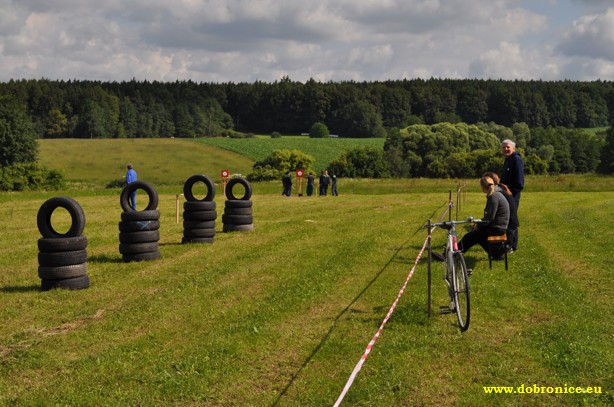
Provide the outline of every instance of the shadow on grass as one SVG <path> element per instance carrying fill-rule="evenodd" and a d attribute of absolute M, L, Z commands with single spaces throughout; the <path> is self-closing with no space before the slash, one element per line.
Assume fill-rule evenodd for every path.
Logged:
<path fill-rule="evenodd" d="M 41 291 L 41 287 L 40 284 L 36 285 L 32 284 L 34 285 L 24 286 L 14 286 L 0 287 L 0 292 L 11 293 L 31 292 L 34 291 Z"/>
<path fill-rule="evenodd" d="M 103 254 L 101 255 L 90 256 L 87 258 L 87 262 L 94 263 L 122 263 L 123 261 L 121 257 L 118 257 L 122 255 L 115 255 Z"/>
<path fill-rule="evenodd" d="M 405 242 L 397 248 L 392 256 L 384 266 L 344 309 L 337 315 L 328 331 L 323 337 L 318 345 L 314 349 L 299 368 L 292 376 L 277 398 L 272 405 L 274 406 L 278 405 L 281 400 L 292 385 L 299 375 L 305 368 L 328 340 L 332 333 L 335 329 L 338 322 L 347 312 L 361 312 L 359 311 L 352 310 L 352 307 L 362 296 L 378 279 L 387 268 L 392 264 L 399 261 L 398 259 L 400 251 L 406 248 L 407 243 L 415 236 L 416 232 Z"/>

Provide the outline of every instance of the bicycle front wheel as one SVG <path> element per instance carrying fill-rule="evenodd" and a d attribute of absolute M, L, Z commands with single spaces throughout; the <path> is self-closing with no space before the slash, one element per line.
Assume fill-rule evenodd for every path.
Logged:
<path fill-rule="evenodd" d="M 462 252 L 454 252 L 453 257 L 454 264 L 453 271 L 454 299 L 458 321 L 461 331 L 465 331 L 468 329 L 470 320 L 470 293 L 468 277 L 466 264 Z"/>

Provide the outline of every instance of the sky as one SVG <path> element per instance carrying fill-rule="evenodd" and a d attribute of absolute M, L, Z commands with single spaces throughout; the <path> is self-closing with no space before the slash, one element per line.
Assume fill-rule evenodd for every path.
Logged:
<path fill-rule="evenodd" d="M 370 81 L 423 78 L 534 80 L 614 80 L 614 0 L 95 0 L 0 0 L 0 81 L 28 79 L 122 81 L 139 80 L 174 82 L 188 80 L 199 82 L 272 82 L 287 77 L 294 81 Z"/>

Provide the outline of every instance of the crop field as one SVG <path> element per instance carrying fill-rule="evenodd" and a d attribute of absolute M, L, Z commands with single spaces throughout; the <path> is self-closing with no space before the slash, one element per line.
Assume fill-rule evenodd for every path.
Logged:
<path fill-rule="evenodd" d="M 380 138 L 354 139 L 346 138 L 336 138 L 316 139 L 303 136 L 285 136 L 281 138 L 272 138 L 268 136 L 258 136 L 254 138 L 239 139 L 225 138 L 200 138 L 196 140 L 202 143 L 238 153 L 248 157 L 256 161 L 264 159 L 275 149 L 296 149 L 313 156 L 316 160 L 314 164 L 314 170 L 319 171 L 325 169 L 330 162 L 338 157 L 343 150 L 365 146 L 382 148 L 386 139 Z"/>
<path fill-rule="evenodd" d="M 216 236 L 213 244 L 181 244 L 182 224 L 176 222 L 177 174 L 160 180 L 160 260 L 124 264 L 118 251 L 119 189 L 105 189 L 85 178 L 86 189 L 75 183 L 67 191 L 0 193 L 0 210 L 3 232 L 0 236 L 0 405 L 103 405 L 310 406 L 333 405 L 415 264 L 416 268 L 403 295 L 341 405 L 355 406 L 425 405 L 520 406 L 530 405 L 607 406 L 614 404 L 614 322 L 610 306 L 613 295 L 610 241 L 614 238 L 612 179 L 588 176 L 528 179 L 537 187 L 523 195 L 520 208 L 520 250 L 510 255 L 509 271 L 498 261 L 489 269 L 486 254 L 476 247 L 465 256 L 473 274 L 470 278 L 472 313 L 469 331 L 460 333 L 454 315 L 439 315 L 438 306 L 448 303 L 441 263 L 433 263 L 433 315 L 427 317 L 427 261 L 416 261 L 427 235 L 421 225 L 442 216 L 448 204 L 448 192 L 460 183 L 454 180 L 347 180 L 338 197 L 282 197 L 277 184 L 253 185 L 254 231 L 222 233 L 223 195 L 218 187 Z M 58 195 L 74 196 L 86 215 L 87 265 L 92 285 L 88 289 L 40 291 L 36 214 L 44 201 Z M 469 182 L 452 213 L 456 217 L 481 216 L 485 197 Z M 51 220 L 60 231 L 69 228 L 68 214 L 58 209 Z M 440 250 L 445 236 L 437 230 L 433 237 L 433 250 Z M 112 162 L 102 150 L 101 162 Z"/>

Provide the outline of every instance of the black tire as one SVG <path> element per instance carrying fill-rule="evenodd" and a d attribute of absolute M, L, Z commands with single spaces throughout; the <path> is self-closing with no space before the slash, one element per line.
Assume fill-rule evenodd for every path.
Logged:
<path fill-rule="evenodd" d="M 153 210 L 157 209 L 159 199 L 158 194 L 153 185 L 143 181 L 136 181 L 127 185 L 123 189 L 120 196 L 120 204 L 123 211 L 128 212 L 136 212 L 130 205 L 129 201 L 129 197 L 131 193 L 139 189 L 143 190 L 147 193 L 149 200 L 148 204 L 144 210 Z"/>
<path fill-rule="evenodd" d="M 38 271 L 38 275 L 41 279 L 48 280 L 68 279 L 82 276 L 87 274 L 87 263 L 78 264 L 66 266 L 50 267 L 39 266 Z"/>
<path fill-rule="evenodd" d="M 214 238 L 188 238 L 184 237 L 183 239 L 182 237 L 182 244 L 197 243 L 212 243 L 214 242 Z"/>
<path fill-rule="evenodd" d="M 183 222 L 183 226 L 184 230 L 189 229 L 215 229 L 216 225 L 216 221 L 215 220 L 209 221 L 192 221 L 184 220 Z"/>
<path fill-rule="evenodd" d="M 224 224 L 223 227 L 223 231 L 224 233 L 233 232 L 239 232 L 252 231 L 254 228 L 254 226 L 250 224 L 251 225 L 238 225 Z"/>
<path fill-rule="evenodd" d="M 86 236 L 83 235 L 74 237 L 52 238 L 40 238 L 38 241 L 38 248 L 40 252 L 60 252 L 80 250 L 86 249 L 88 241 Z"/>
<path fill-rule="evenodd" d="M 250 183 L 246 179 L 240 178 L 231 178 L 226 185 L 225 190 L 225 195 L 228 200 L 249 200 L 252 195 L 252 188 Z M 233 193 L 233 187 L 238 184 L 244 185 L 245 192 L 243 197 L 239 198 L 235 197 Z"/>
<path fill-rule="evenodd" d="M 160 222 L 156 220 L 154 221 L 125 221 L 119 222 L 119 232 L 132 232 L 149 231 L 158 230 L 160 227 Z"/>
<path fill-rule="evenodd" d="M 194 175 L 188 178 L 184 184 L 184 195 L 187 201 L 192 202 L 202 202 L 213 201 L 216 191 L 214 182 L 210 178 L 205 175 L 200 174 L 198 175 Z M 193 194 L 192 190 L 195 183 L 200 182 L 204 183 L 207 188 L 207 193 L 205 197 L 201 200 L 197 199 Z"/>
<path fill-rule="evenodd" d="M 187 238 L 213 238 L 215 235 L 215 229 L 188 229 L 183 231 L 183 236 Z"/>
<path fill-rule="evenodd" d="M 217 217 L 217 212 L 215 211 L 197 211 L 193 212 L 184 212 L 183 215 L 183 219 L 185 220 L 196 221 L 213 221 L 218 218 Z"/>
<path fill-rule="evenodd" d="M 224 224 L 241 225 L 252 224 L 253 222 L 253 216 L 249 215 L 222 215 L 222 223 Z"/>
<path fill-rule="evenodd" d="M 454 266 L 453 282 L 454 288 L 454 301 L 458 320 L 461 331 L 465 331 L 468 329 L 470 320 L 470 295 L 469 282 L 467 272 L 467 268 L 462 253 L 457 252 L 453 254 Z"/>
<path fill-rule="evenodd" d="M 217 207 L 216 202 L 214 201 L 196 201 L 194 202 L 184 202 L 183 207 L 185 212 L 186 211 L 215 211 Z"/>
<path fill-rule="evenodd" d="M 226 215 L 250 215 L 250 217 L 253 213 L 253 211 L 252 207 L 242 208 L 238 208 L 226 207 L 224 211 L 225 216 Z"/>
<path fill-rule="evenodd" d="M 44 238 L 70 237 L 74 237 L 82 235 L 85 225 L 85 216 L 82 208 L 74 199 L 65 196 L 61 196 L 48 199 L 43 203 L 39 209 L 37 216 L 37 224 L 39 231 Z M 67 232 L 63 234 L 56 231 L 51 224 L 51 217 L 53 212 L 60 207 L 66 209 L 70 215 L 72 221 L 71 226 Z"/>
<path fill-rule="evenodd" d="M 38 252 L 38 258 L 39 266 L 49 267 L 66 266 L 84 263 L 87 259 L 87 250 L 75 250 L 77 251 L 57 252 L 56 253 L 50 252 Z"/>
<path fill-rule="evenodd" d="M 148 242 L 146 243 L 142 243 L 120 244 L 119 247 L 119 252 L 122 254 L 129 254 L 127 255 L 146 253 L 160 250 L 157 242 Z"/>
<path fill-rule="evenodd" d="M 137 221 L 156 220 L 160 220 L 160 212 L 157 210 L 143 210 L 143 211 L 121 212 L 121 221 Z"/>
<path fill-rule="evenodd" d="M 62 288 L 74 290 L 89 288 L 90 284 L 90 279 L 88 274 L 78 277 L 65 279 L 49 280 L 45 279 L 41 280 L 41 291 L 47 291 L 56 288 Z"/>
<path fill-rule="evenodd" d="M 160 258 L 161 256 L 159 251 L 157 249 L 157 251 L 135 254 L 126 254 L 122 255 L 122 258 L 123 262 L 146 261 L 155 260 Z"/>
<path fill-rule="evenodd" d="M 225 202 L 225 208 L 250 208 L 253 206 L 253 202 L 250 200 L 228 200 L 226 201 Z"/>
<path fill-rule="evenodd" d="M 158 242 L 160 238 L 159 230 L 155 230 L 151 231 L 129 232 L 119 232 L 119 239 L 120 243 L 128 244 L 137 243 Z"/>

